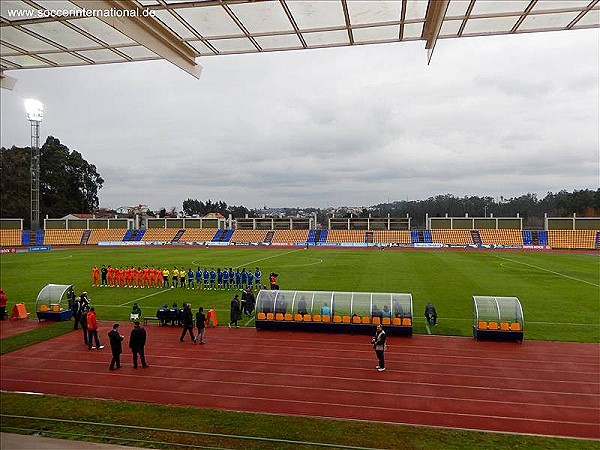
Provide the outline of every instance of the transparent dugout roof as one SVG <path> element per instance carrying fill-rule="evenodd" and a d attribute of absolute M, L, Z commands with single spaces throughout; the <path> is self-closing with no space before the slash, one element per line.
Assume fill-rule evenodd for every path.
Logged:
<path fill-rule="evenodd" d="M 399 293 L 336 292 L 326 291 L 265 290 L 261 290 L 257 296 L 256 311 L 265 313 L 314 314 L 349 316 L 356 314 L 362 317 L 367 316 L 380 315 L 390 317 L 412 317 L 412 294 Z"/>
<path fill-rule="evenodd" d="M 510 322 L 517 322 L 523 325 L 523 314 L 521 304 L 517 297 L 505 297 L 483 296 L 473 296 L 474 314 L 474 322 L 485 321 Z"/>

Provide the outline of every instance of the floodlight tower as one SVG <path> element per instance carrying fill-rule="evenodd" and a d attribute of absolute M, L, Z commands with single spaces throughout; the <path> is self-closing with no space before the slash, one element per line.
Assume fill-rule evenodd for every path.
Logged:
<path fill-rule="evenodd" d="M 28 99 L 24 101 L 27 118 L 30 122 L 31 126 L 31 224 L 30 229 L 37 230 L 40 225 L 40 198 L 39 194 L 40 164 L 39 129 L 43 116 L 43 105 L 40 101 L 33 99 Z"/>

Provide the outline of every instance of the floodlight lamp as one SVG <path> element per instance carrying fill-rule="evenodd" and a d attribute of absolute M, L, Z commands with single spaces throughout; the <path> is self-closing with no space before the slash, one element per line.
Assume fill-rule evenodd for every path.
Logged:
<path fill-rule="evenodd" d="M 41 122 L 43 117 L 43 103 L 37 100 L 33 99 L 26 99 L 24 103 L 28 121 Z"/>

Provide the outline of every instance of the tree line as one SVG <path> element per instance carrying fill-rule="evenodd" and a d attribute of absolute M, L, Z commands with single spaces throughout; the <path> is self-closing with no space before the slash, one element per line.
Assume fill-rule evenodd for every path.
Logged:
<path fill-rule="evenodd" d="M 528 193 L 520 196 L 508 198 L 501 197 L 497 199 L 487 196 L 468 196 L 460 197 L 449 194 L 434 196 L 425 200 L 407 201 L 399 201 L 379 204 L 362 210 L 359 216 L 385 217 L 389 214 L 393 217 L 405 217 L 407 213 L 415 226 L 424 226 L 426 214 L 432 217 L 443 217 L 447 214 L 451 217 L 460 217 L 467 214 L 471 217 L 483 217 L 492 215 L 496 217 L 515 217 L 518 213 L 527 226 L 542 226 L 545 212 L 551 217 L 564 217 L 576 214 L 582 217 L 600 217 L 600 190 L 583 189 L 570 192 L 563 190 L 557 193 L 548 192 L 543 198 L 539 199 L 536 194 Z"/>
<path fill-rule="evenodd" d="M 99 206 L 98 192 L 102 187 L 104 181 L 93 164 L 88 163 L 79 152 L 70 150 L 55 137 L 49 136 L 40 149 L 40 219 L 47 215 L 52 218 L 62 217 L 70 213 L 94 213 Z M 22 148 L 14 146 L 10 148 L 0 148 L 0 218 L 24 218 L 24 228 L 30 227 L 31 196 L 31 147 Z"/>

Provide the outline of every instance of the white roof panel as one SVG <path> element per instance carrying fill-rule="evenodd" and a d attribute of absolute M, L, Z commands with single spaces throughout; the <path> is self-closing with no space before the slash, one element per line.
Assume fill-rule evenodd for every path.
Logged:
<path fill-rule="evenodd" d="M 118 48 L 121 52 L 134 59 L 155 58 L 159 57 L 153 52 L 142 46 L 133 46 L 131 47 L 126 47 Z"/>
<path fill-rule="evenodd" d="M 232 4 L 228 6 L 243 24 L 250 34 L 280 32 L 293 32 L 293 28 L 291 23 L 280 3 L 275 1 L 266 1 L 255 4 Z"/>
<path fill-rule="evenodd" d="M 519 19 L 519 16 L 508 16 L 504 17 L 499 17 L 472 19 L 467 21 L 463 34 L 463 35 L 474 34 L 497 33 L 506 33 L 510 31 Z"/>
<path fill-rule="evenodd" d="M 294 48 L 298 49 L 303 47 L 297 35 L 295 34 L 287 34 L 285 35 L 279 35 L 259 37 L 255 37 L 255 39 L 262 48 L 266 50 L 278 49 L 287 48 Z"/>
<path fill-rule="evenodd" d="M 39 67 L 50 66 L 50 64 L 45 63 L 38 59 L 31 56 L 25 55 L 20 55 L 16 56 L 3 56 L 2 59 L 10 62 L 22 67 Z"/>
<path fill-rule="evenodd" d="M 580 12 L 572 12 L 570 13 L 540 14 L 536 15 L 528 15 L 519 27 L 519 30 L 548 29 L 565 28 Z"/>
<path fill-rule="evenodd" d="M 353 30 L 353 35 L 355 42 L 367 42 L 388 41 L 397 40 L 399 35 L 400 29 L 399 25 L 394 25 L 390 26 L 386 26 L 363 28 Z"/>
<path fill-rule="evenodd" d="M 182 23 L 172 13 L 167 10 L 160 10 L 156 12 L 156 17 L 160 20 L 174 32 L 180 37 L 184 39 L 192 39 L 196 36 Z"/>
<path fill-rule="evenodd" d="M 200 33 L 204 38 L 213 37 L 237 35 L 244 35 L 240 29 L 221 6 L 206 6 L 208 7 L 188 8 L 181 8 L 175 10 L 178 14 Z"/>
<path fill-rule="evenodd" d="M 327 46 L 336 44 L 340 45 L 341 44 L 349 45 L 349 39 L 348 34 L 346 30 L 341 30 L 339 31 L 318 32 L 304 33 L 303 36 L 306 42 L 309 47 L 316 47 Z"/>
<path fill-rule="evenodd" d="M 428 0 L 407 0 L 407 4 L 406 11 L 405 20 L 425 20 L 426 13 L 428 6 Z"/>
<path fill-rule="evenodd" d="M 288 7 L 293 15 L 300 30 L 305 30 L 332 27 L 336 27 L 345 26 L 345 20 L 341 3 L 336 1 L 324 1 L 320 2 L 310 1 L 292 1 L 287 3 Z"/>
<path fill-rule="evenodd" d="M 11 44 L 27 51 L 34 52 L 49 50 L 56 50 L 57 47 L 47 43 L 17 28 L 3 27 L 0 34 L 2 41 Z"/>
<path fill-rule="evenodd" d="M 37 8 L 27 4 L 22 1 L 6 0 L 0 1 L 0 16 L 5 19 L 11 21 L 24 20 L 22 19 L 32 18 L 37 16 Z"/>
<path fill-rule="evenodd" d="M 590 10 L 576 23 L 574 27 L 585 26 L 593 26 L 598 27 L 600 23 L 600 10 Z"/>
<path fill-rule="evenodd" d="M 245 38 L 231 38 L 233 39 L 210 40 L 210 44 L 214 46 L 219 52 L 223 52 L 227 53 L 232 52 L 245 52 L 249 51 L 256 50 L 256 48 L 249 39 Z"/>
<path fill-rule="evenodd" d="M 40 23 L 24 25 L 23 27 L 49 40 L 67 48 L 98 47 L 97 43 L 65 25 L 60 22 L 43 22 Z"/>
<path fill-rule="evenodd" d="M 500 13 L 513 13 L 517 15 L 522 14 L 530 3 L 530 0 L 511 0 L 493 1 L 477 0 L 470 15 L 492 15 Z"/>
<path fill-rule="evenodd" d="M 60 53 L 55 53 L 43 54 L 43 57 L 59 65 L 80 65 L 85 61 L 69 53 L 62 52 Z"/>
<path fill-rule="evenodd" d="M 584 8 L 590 4 L 590 0 L 538 0 L 531 11 L 534 12 L 549 10 L 574 9 L 572 8 L 580 9 Z"/>
<path fill-rule="evenodd" d="M 387 22 L 399 21 L 401 12 L 401 2 L 380 1 L 376 0 L 369 1 L 360 0 L 356 1 L 347 2 L 351 25 L 356 25 Z"/>
<path fill-rule="evenodd" d="M 446 17 L 464 17 L 467 11 L 468 7 L 470 3 L 470 0 L 451 0 L 446 13 Z"/>
<path fill-rule="evenodd" d="M 68 21 L 73 25 L 78 27 L 104 42 L 110 45 L 118 45 L 133 44 L 134 41 L 99 19 L 91 17 L 89 18 L 82 18 Z"/>
<path fill-rule="evenodd" d="M 96 62 L 102 63 L 111 62 L 123 62 L 124 59 L 111 50 L 105 49 L 100 49 L 98 50 L 93 50 L 81 51 L 77 52 L 77 53 L 90 59 Z"/>

